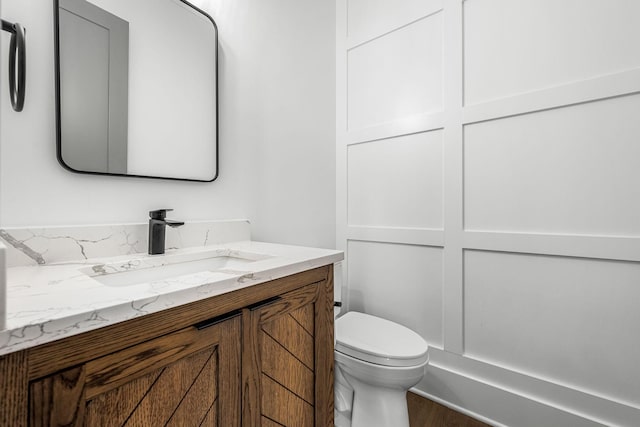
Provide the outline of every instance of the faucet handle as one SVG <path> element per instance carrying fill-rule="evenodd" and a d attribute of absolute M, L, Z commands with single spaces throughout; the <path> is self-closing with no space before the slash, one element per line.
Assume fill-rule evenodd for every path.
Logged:
<path fill-rule="evenodd" d="M 164 220 L 166 217 L 166 213 L 174 210 L 172 209 L 159 209 L 157 210 L 149 211 L 149 215 L 151 219 L 160 220 Z"/>

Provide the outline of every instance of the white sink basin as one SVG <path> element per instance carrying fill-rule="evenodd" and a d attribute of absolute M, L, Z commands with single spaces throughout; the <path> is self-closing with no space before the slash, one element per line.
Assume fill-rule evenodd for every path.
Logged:
<path fill-rule="evenodd" d="M 80 270 L 102 284 L 113 287 L 129 286 L 175 279 L 184 276 L 205 272 L 223 272 L 232 273 L 235 269 L 248 270 L 251 263 L 271 257 L 266 255 L 250 253 L 241 253 L 235 252 L 231 254 L 218 251 L 211 253 L 201 253 L 188 256 L 184 255 L 151 257 L 131 260 L 123 262 L 97 265 Z"/>

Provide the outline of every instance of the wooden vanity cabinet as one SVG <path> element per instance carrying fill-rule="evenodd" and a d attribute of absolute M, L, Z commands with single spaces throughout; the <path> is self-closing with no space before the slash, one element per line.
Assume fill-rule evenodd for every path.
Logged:
<path fill-rule="evenodd" d="M 20 427 L 25 426 L 222 426 L 333 426 L 333 266 L 325 266 L 256 286 L 213 297 L 0 357 L 0 426 Z"/>

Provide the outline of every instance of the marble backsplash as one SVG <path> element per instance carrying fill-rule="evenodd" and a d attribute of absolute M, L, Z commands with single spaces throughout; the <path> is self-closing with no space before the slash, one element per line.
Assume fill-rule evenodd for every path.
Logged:
<path fill-rule="evenodd" d="M 6 247 L 6 267 L 37 265 L 75 261 L 92 258 L 106 257 L 139 253 L 146 253 L 148 249 L 148 223 L 132 224 L 23 228 L 0 228 L 0 240 Z M 246 220 L 227 220 L 225 221 L 208 221 L 186 222 L 184 226 L 175 228 L 167 227 L 166 236 L 166 250 L 209 245 L 235 241 L 250 240 L 250 223 Z"/>

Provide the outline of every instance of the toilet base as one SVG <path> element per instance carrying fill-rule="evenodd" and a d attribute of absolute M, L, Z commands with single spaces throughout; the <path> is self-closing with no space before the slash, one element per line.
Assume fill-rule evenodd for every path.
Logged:
<path fill-rule="evenodd" d="M 358 383 L 355 388 L 351 423 L 351 427 L 409 427 L 408 409 L 406 398 L 406 390 L 390 388 L 382 388 L 378 386 L 374 386 L 355 380 Z M 351 377 L 349 381 L 355 381 Z"/>
<path fill-rule="evenodd" d="M 406 396 L 407 391 L 421 380 L 425 373 L 429 358 L 419 365 L 407 367 L 392 367 L 372 364 L 335 351 L 336 373 L 336 405 L 335 409 L 345 415 L 351 410 L 351 427 L 409 427 L 409 420 Z M 348 404 L 352 398 L 352 405 Z"/>
<path fill-rule="evenodd" d="M 341 369 L 336 365 L 334 372 L 335 376 L 334 383 L 334 423 L 335 427 L 351 427 L 353 400 L 353 389 L 348 384 L 342 373 Z"/>
<path fill-rule="evenodd" d="M 345 413 L 340 412 L 336 410 L 334 410 L 334 427 L 352 427 L 351 422 L 351 412 Z"/>

